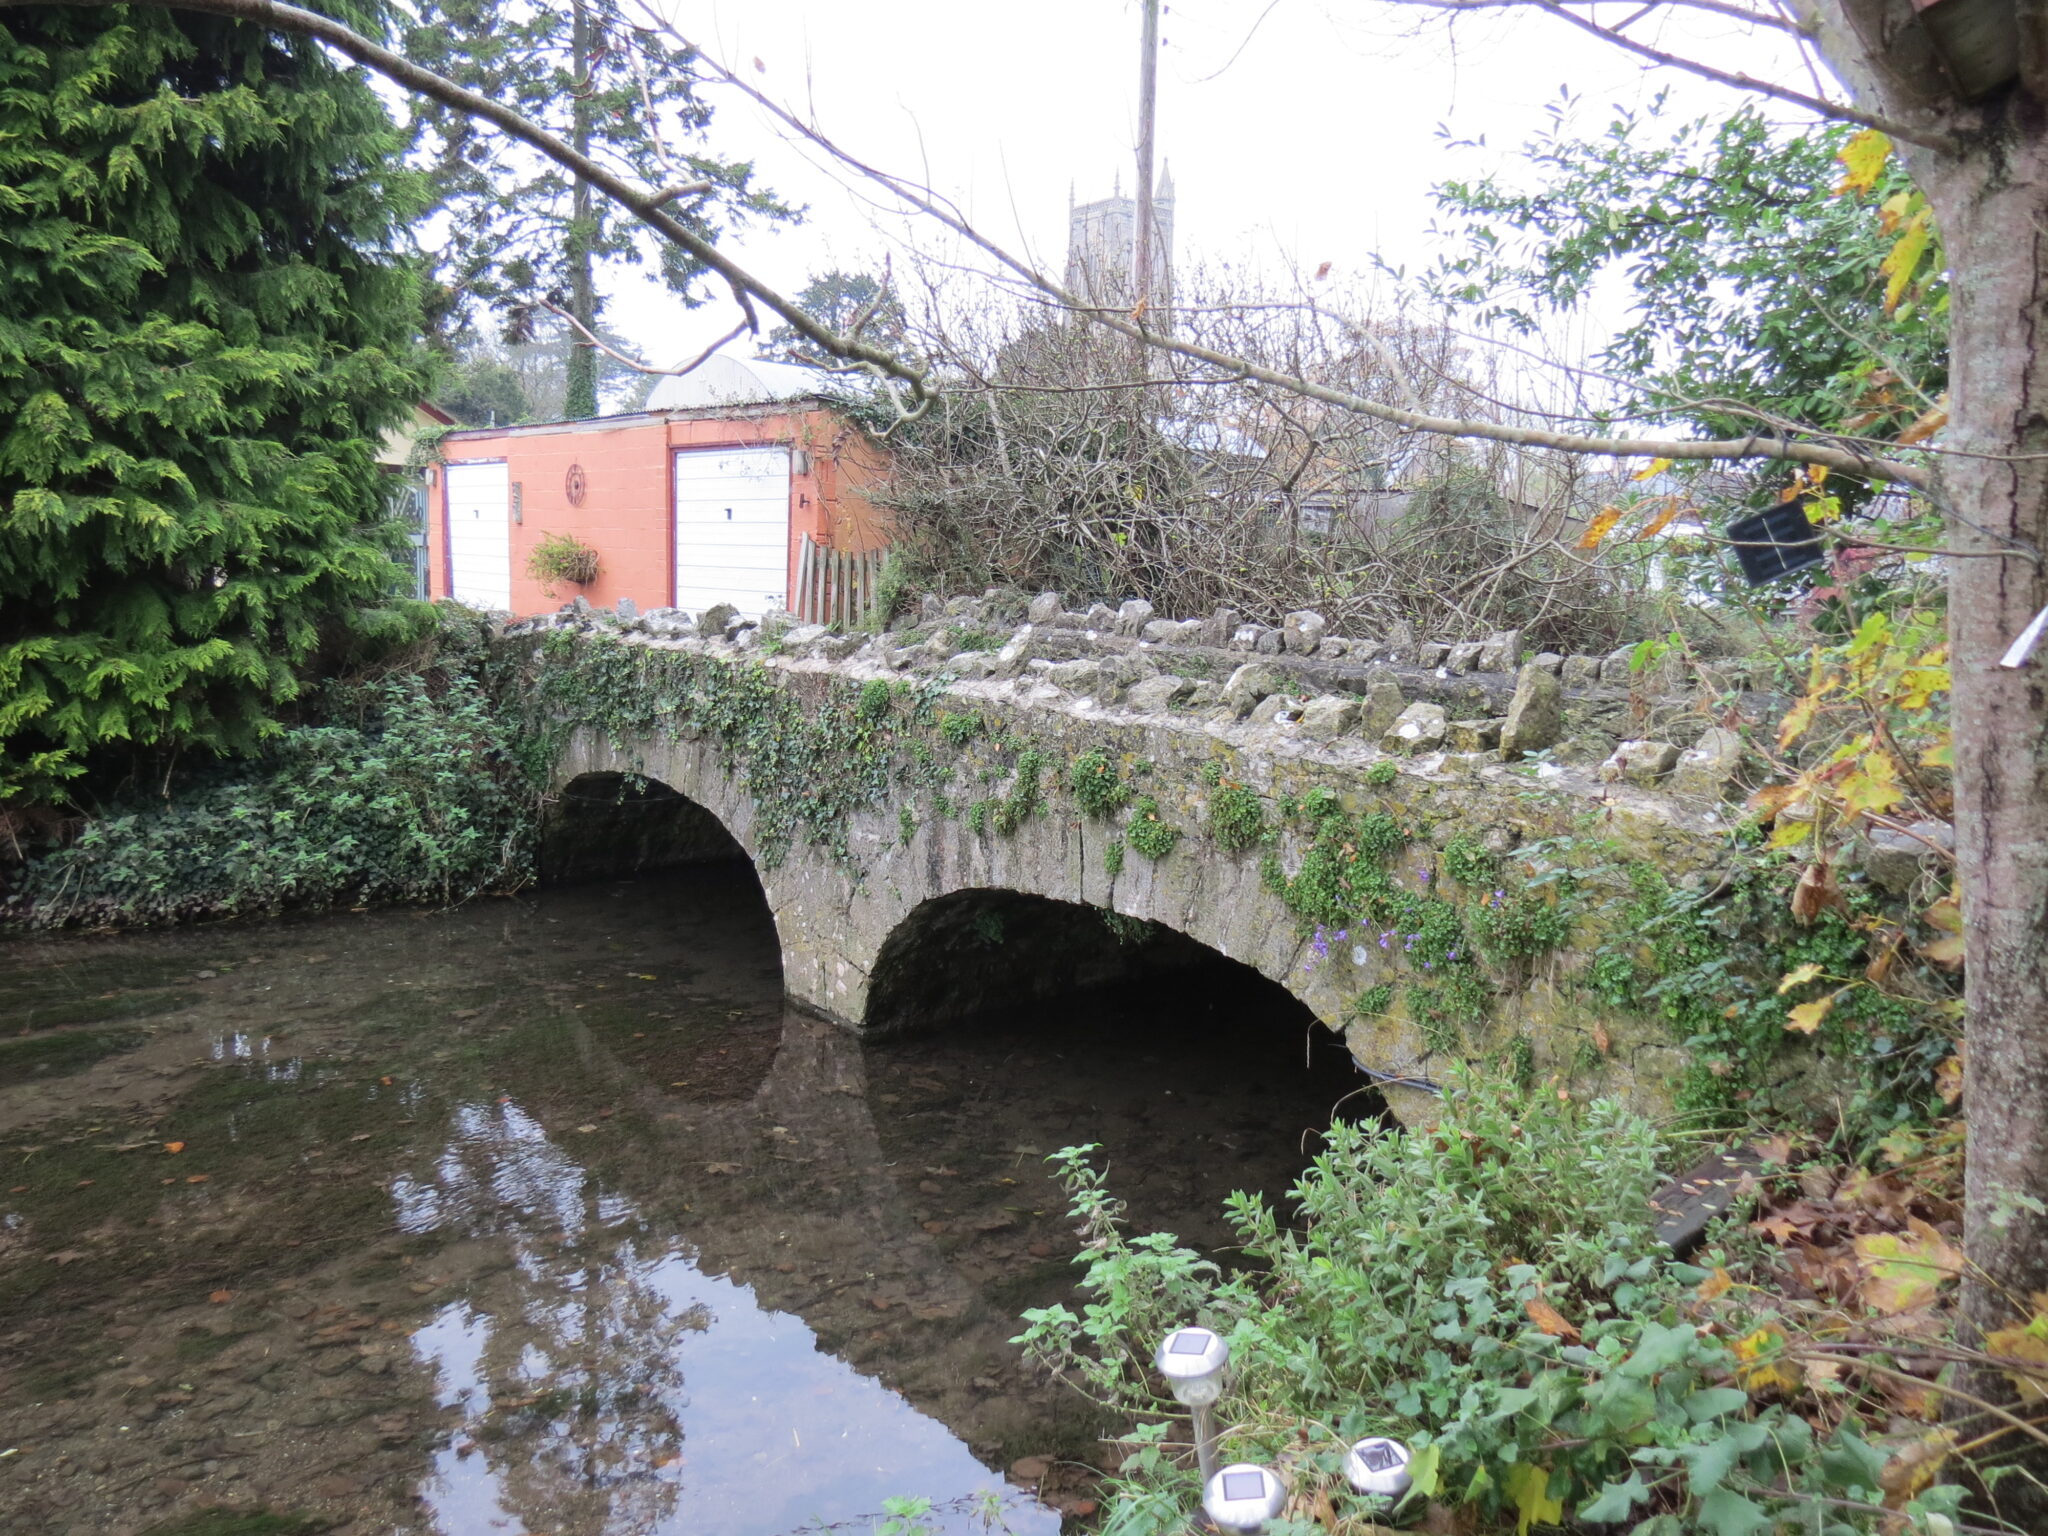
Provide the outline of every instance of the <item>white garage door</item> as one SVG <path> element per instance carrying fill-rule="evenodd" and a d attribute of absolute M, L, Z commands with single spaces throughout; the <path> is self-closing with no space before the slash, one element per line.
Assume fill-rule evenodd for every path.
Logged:
<path fill-rule="evenodd" d="M 677 605 L 697 614 L 719 603 L 729 603 L 750 618 L 785 605 L 788 578 L 790 463 L 787 448 L 680 450 L 676 455 L 675 533 Z"/>
<path fill-rule="evenodd" d="M 448 465 L 445 472 L 448 501 L 448 546 L 452 598 L 477 609 L 510 611 L 511 571 L 509 531 L 509 466 L 503 462 Z"/>

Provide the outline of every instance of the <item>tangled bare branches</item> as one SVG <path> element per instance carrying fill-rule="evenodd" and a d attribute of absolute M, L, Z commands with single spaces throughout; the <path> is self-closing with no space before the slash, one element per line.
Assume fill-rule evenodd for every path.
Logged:
<path fill-rule="evenodd" d="M 1589 560 L 1570 547 L 1608 481 L 1580 459 L 1490 443 L 1457 443 L 1325 404 L 1246 375 L 1148 348 L 1054 309 L 1002 308 L 931 279 L 919 299 L 918 337 L 939 388 L 929 418 L 896 437 L 896 469 L 887 493 L 913 582 L 951 592 L 997 583 L 1113 599 L 1139 594 L 1167 613 L 1190 616 L 1220 604 L 1266 620 L 1305 606 L 1367 634 L 1405 622 L 1425 633 L 1466 634 L 1516 625 L 1549 644 L 1593 649 L 1641 628 L 1649 555 L 1630 549 Z M 1199 277 L 1184 279 L 1175 324 L 1198 344 L 1428 413 L 1514 415 L 1500 400 L 1514 387 L 1443 325 L 1369 318 L 1362 302 L 1234 293 Z"/>

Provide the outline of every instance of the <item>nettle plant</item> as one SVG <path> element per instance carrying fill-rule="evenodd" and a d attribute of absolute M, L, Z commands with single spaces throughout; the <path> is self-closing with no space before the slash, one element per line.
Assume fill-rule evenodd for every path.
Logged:
<path fill-rule="evenodd" d="M 1954 1487 L 1888 1495 L 1878 1479 L 1884 1460 L 1853 1411 L 1795 1412 L 1773 1352 L 1784 1336 L 1748 1313 L 1724 1273 L 1674 1261 L 1654 1237 L 1648 1204 L 1661 1152 L 1653 1126 L 1609 1100 L 1585 1105 L 1474 1078 L 1455 1081 L 1433 1129 L 1338 1124 L 1291 1194 L 1299 1213 L 1287 1223 L 1258 1195 L 1235 1194 L 1228 1205 L 1246 1253 L 1262 1267 L 1229 1274 L 1164 1233 L 1131 1236 L 1087 1146 L 1054 1154 L 1084 1240 L 1081 1311 L 1058 1305 L 1025 1313 L 1028 1356 L 1127 1421 L 1125 1458 L 1103 1529 L 1118 1536 L 1179 1532 L 1198 1498 L 1197 1473 L 1175 1449 L 1188 1440 L 1151 1370 L 1151 1353 L 1166 1330 L 1197 1321 L 1231 1341 L 1233 1381 L 1219 1408 L 1224 1458 L 1281 1465 L 1292 1481 L 1294 1518 L 1270 1529 L 1306 1534 L 1375 1514 L 1351 1493 L 1340 1472 L 1345 1446 L 1364 1433 L 1394 1434 L 1414 1448 L 1415 1499 L 1467 1507 L 1486 1529 L 1611 1525 L 1637 1536 L 1753 1536 L 1788 1520 L 1823 1536 L 1882 1530 L 1938 1531 L 1961 1497 Z"/>

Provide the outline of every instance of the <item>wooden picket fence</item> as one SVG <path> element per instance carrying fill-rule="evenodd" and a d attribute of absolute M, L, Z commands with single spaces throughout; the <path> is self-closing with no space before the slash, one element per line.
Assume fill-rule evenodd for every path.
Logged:
<path fill-rule="evenodd" d="M 875 605 L 886 549 L 854 553 L 820 546 L 806 533 L 801 537 L 795 599 L 791 610 L 807 623 L 836 624 L 849 629 L 863 624 Z"/>

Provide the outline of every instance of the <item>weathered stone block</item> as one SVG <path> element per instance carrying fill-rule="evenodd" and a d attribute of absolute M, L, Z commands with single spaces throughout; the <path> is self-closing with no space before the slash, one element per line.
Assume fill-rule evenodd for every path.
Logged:
<path fill-rule="evenodd" d="M 1563 732 L 1563 689 L 1560 679 L 1534 661 L 1521 668 L 1502 731 L 1500 745 L 1510 760 L 1554 746 Z"/>
<path fill-rule="evenodd" d="M 1415 754 L 1439 750 L 1443 747 L 1448 729 L 1448 719 L 1442 706 L 1428 701 L 1418 701 L 1407 706 L 1384 734 L 1381 744 L 1384 751 Z"/>
<path fill-rule="evenodd" d="M 1054 664 L 1047 672 L 1047 679 L 1057 686 L 1077 695 L 1094 695 L 1099 689 L 1102 669 L 1098 663 L 1090 659 L 1084 658 Z"/>
<path fill-rule="evenodd" d="M 1635 649 L 1632 645 L 1618 648 L 1606 656 L 1601 663 L 1600 674 L 1601 682 L 1610 686 L 1630 687 L 1633 680 L 1632 663 Z"/>
<path fill-rule="evenodd" d="M 1302 733 L 1315 738 L 1326 740 L 1346 735 L 1355 729 L 1361 716 L 1361 707 L 1356 699 L 1348 696 L 1324 695 L 1310 700 L 1302 710 Z"/>
<path fill-rule="evenodd" d="M 1259 701 L 1250 714 L 1249 723 L 1254 726 L 1289 725 L 1299 722 L 1303 713 L 1301 701 L 1292 695 L 1274 693 Z"/>
<path fill-rule="evenodd" d="M 1477 670 L 1484 672 L 1505 672 L 1517 670 L 1521 662 L 1522 633 L 1519 629 L 1493 633 L 1484 644 L 1477 665 Z"/>
<path fill-rule="evenodd" d="M 1081 617 L 1080 627 L 1105 633 L 1113 631 L 1118 617 L 1117 612 L 1102 603 L 1095 603 Z"/>
<path fill-rule="evenodd" d="M 1128 704 L 1134 709 L 1150 712 L 1162 711 L 1187 698 L 1194 688 L 1191 680 L 1171 674 L 1161 674 L 1138 682 L 1129 689 Z"/>
<path fill-rule="evenodd" d="M 1176 621 L 1160 619 L 1155 619 L 1146 623 L 1140 632 L 1142 638 L 1156 644 L 1171 644 L 1179 641 L 1181 625 Z"/>
<path fill-rule="evenodd" d="M 930 624 L 939 622 L 945 617 L 946 611 L 945 603 L 937 594 L 927 593 L 921 597 L 919 612 L 919 623 Z"/>
<path fill-rule="evenodd" d="M 1532 663 L 1552 675 L 1558 675 L 1562 670 L 1565 658 L 1561 654 L 1547 651 L 1536 654 L 1532 659 Z"/>
<path fill-rule="evenodd" d="M 1586 688 L 1595 686 L 1601 681 L 1603 658 L 1576 654 L 1565 657 L 1561 673 L 1562 681 L 1567 688 Z"/>
<path fill-rule="evenodd" d="M 1154 618 L 1155 610 L 1151 603 L 1141 599 L 1130 599 L 1123 603 L 1117 613 L 1113 631 L 1120 636 L 1137 637 Z"/>
<path fill-rule="evenodd" d="M 1342 659 L 1350 653 L 1351 642 L 1341 638 L 1325 637 L 1317 649 L 1316 656 L 1326 659 Z"/>
<path fill-rule="evenodd" d="M 737 607 L 728 603 L 721 603 L 705 610 L 698 620 L 697 633 L 701 638 L 710 639 L 723 638 L 729 625 L 738 615 Z"/>
<path fill-rule="evenodd" d="M 1220 648 L 1229 645 L 1239 626 L 1239 615 L 1236 609 L 1219 605 L 1207 619 L 1199 621 L 1200 643 L 1208 646 Z"/>
<path fill-rule="evenodd" d="M 1434 669 L 1445 664 L 1450 650 L 1448 645 L 1435 642 L 1425 642 L 1416 646 L 1413 652 L 1416 664 L 1425 669 Z"/>
<path fill-rule="evenodd" d="M 956 596 L 946 600 L 944 612 L 948 617 L 970 621 L 977 621 L 982 615 L 983 599 L 972 596 Z"/>
<path fill-rule="evenodd" d="M 1465 675 L 1475 670 L 1484 647 L 1484 642 L 1463 642 L 1451 645 L 1441 664 L 1454 675 Z"/>
<path fill-rule="evenodd" d="M 784 631 L 780 637 L 785 647 L 793 650 L 807 647 L 831 633 L 826 626 L 814 624 L 800 624 Z"/>
<path fill-rule="evenodd" d="M 1265 632 L 1264 626 L 1249 623 L 1238 625 L 1232 632 L 1228 648 L 1246 651 L 1254 651 L 1259 636 Z"/>
<path fill-rule="evenodd" d="M 1908 893 L 1924 874 L 1938 873 L 1942 862 L 1935 849 L 1953 849 L 1953 829 L 1946 823 L 1921 819 L 1904 831 L 1881 827 L 1871 829 L 1862 848 L 1861 861 L 1866 876 L 1883 889 L 1901 895 Z"/>
<path fill-rule="evenodd" d="M 1718 800 L 1724 798 L 1738 783 L 1744 763 L 1746 746 L 1739 732 L 1713 725 L 1703 732 L 1695 746 L 1681 754 L 1674 773 L 1672 787 L 1680 793 Z"/>
<path fill-rule="evenodd" d="M 639 617 L 638 605 L 629 597 L 621 597 L 616 604 L 616 612 L 621 619 L 629 620 Z"/>
<path fill-rule="evenodd" d="M 1034 624 L 1052 624 L 1062 613 L 1062 600 L 1060 592 L 1048 590 L 1040 593 L 1031 600 L 1027 609 L 1027 620 Z"/>
<path fill-rule="evenodd" d="M 1283 639 L 1287 652 L 1303 655 L 1313 655 L 1327 630 L 1327 622 L 1321 614 L 1306 609 L 1286 614 L 1283 619 Z"/>
<path fill-rule="evenodd" d="M 1279 630 L 1265 629 L 1259 635 L 1254 645 L 1254 650 L 1257 654 L 1268 655 L 1275 655 L 1283 653 L 1284 643 L 1283 633 Z"/>
<path fill-rule="evenodd" d="M 1413 663 L 1417 648 L 1417 640 L 1413 627 L 1405 622 L 1395 622 L 1386 638 L 1386 660 L 1395 666 Z"/>
<path fill-rule="evenodd" d="M 1674 744 L 1659 741 L 1629 740 L 1621 743 L 1614 753 L 1600 768 L 1599 777 L 1606 782 L 1626 781 L 1643 787 L 1654 787 L 1676 766 L 1680 751 Z"/>
<path fill-rule="evenodd" d="M 1498 719 L 1469 719 L 1450 722 L 1446 730 L 1445 743 L 1450 750 L 1462 753 L 1472 753 L 1490 751 L 1499 745 L 1503 722 Z"/>
<path fill-rule="evenodd" d="M 828 634 L 815 642 L 811 648 L 814 655 L 830 661 L 839 661 L 847 659 L 867 643 L 864 637 L 856 635 L 838 635 Z"/>
<path fill-rule="evenodd" d="M 1263 699 L 1284 690 L 1287 681 L 1276 670 L 1262 663 L 1251 662 L 1237 668 L 1223 686 L 1222 701 L 1241 720 Z"/>
<path fill-rule="evenodd" d="M 1369 739 L 1377 739 L 1385 734 L 1406 708 L 1408 703 L 1395 673 L 1389 666 L 1375 665 L 1367 671 L 1365 695 L 1362 704 L 1361 733 Z"/>

